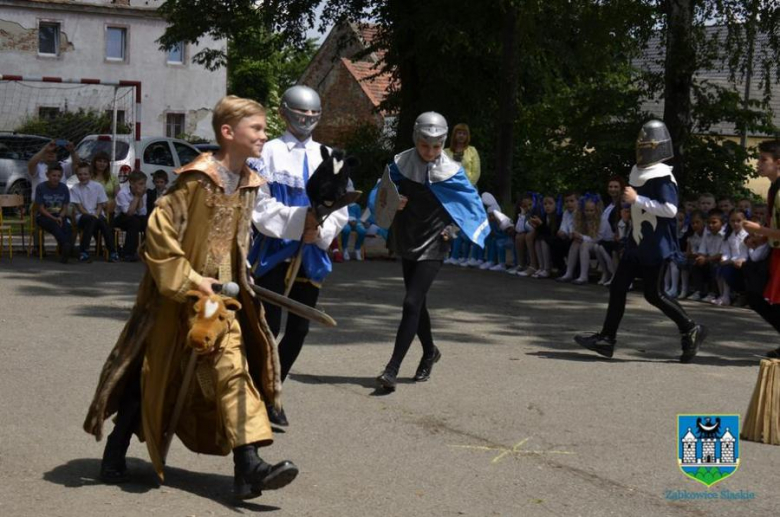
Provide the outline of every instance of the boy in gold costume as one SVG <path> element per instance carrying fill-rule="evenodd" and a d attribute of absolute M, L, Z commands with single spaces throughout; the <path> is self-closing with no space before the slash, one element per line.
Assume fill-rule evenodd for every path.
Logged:
<path fill-rule="evenodd" d="M 256 193 L 263 180 L 244 165 L 249 157 L 258 157 L 267 139 L 265 109 L 257 102 L 232 96 L 221 99 L 214 109 L 212 124 L 221 149 L 215 154 L 205 153 L 177 171 L 177 181 L 157 203 L 149 218 L 142 256 L 148 268 L 141 282 L 134 309 L 104 367 L 84 425 L 85 431 L 101 439 L 103 421 L 117 411 L 116 425 L 107 442 L 101 466 L 101 479 L 112 484 L 128 480 L 125 456 L 134 431 L 146 442 L 152 463 L 162 482 L 167 445 L 174 432 L 189 450 L 203 454 L 226 455 L 233 451 L 235 467 L 234 493 L 240 500 L 259 496 L 262 490 L 282 488 L 296 477 L 298 469 L 289 460 L 271 466 L 259 457 L 256 449 L 274 442 L 264 403 L 280 406 L 281 378 L 277 348 L 260 303 L 252 291 L 245 265 Z M 194 308 L 186 293 L 213 295 L 213 284 L 238 283 L 241 309 L 229 312 L 228 330 L 209 353 L 197 355 L 195 382 L 183 383 L 191 349 L 186 345 L 189 316 Z M 179 419 L 170 417 L 179 398 L 184 401 Z"/>

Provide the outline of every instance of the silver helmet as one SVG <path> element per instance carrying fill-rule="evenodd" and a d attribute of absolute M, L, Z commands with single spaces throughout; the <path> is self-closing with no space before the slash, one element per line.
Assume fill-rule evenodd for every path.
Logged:
<path fill-rule="evenodd" d="M 294 134 L 299 137 L 308 138 L 320 120 L 322 108 L 320 98 L 316 91 L 309 87 L 301 85 L 296 85 L 287 89 L 282 96 L 281 101 L 281 112 L 289 127 Z M 304 113 L 310 111 L 314 114 L 308 115 Z"/>
<path fill-rule="evenodd" d="M 638 135 L 636 143 L 636 164 L 640 167 L 647 167 L 668 160 L 674 156 L 671 138 L 669 131 L 663 122 L 658 120 L 651 120 L 644 124 Z"/>
<path fill-rule="evenodd" d="M 443 146 L 447 136 L 448 131 L 448 127 L 446 119 L 438 113 L 431 111 L 423 113 L 417 117 L 414 125 L 413 136 L 413 140 L 415 144 L 421 139 L 430 144 L 440 144 Z"/>

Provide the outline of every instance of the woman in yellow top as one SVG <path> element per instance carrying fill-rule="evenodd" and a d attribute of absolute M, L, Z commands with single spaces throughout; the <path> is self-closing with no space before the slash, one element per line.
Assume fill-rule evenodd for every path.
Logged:
<path fill-rule="evenodd" d="M 464 123 L 459 123 L 453 127 L 450 139 L 450 146 L 443 151 L 450 157 L 461 164 L 470 183 L 476 187 L 478 181 L 481 173 L 481 168 L 479 155 L 476 149 L 470 145 L 470 131 L 468 125 Z M 466 266 L 471 246 L 469 241 L 459 235 L 455 240 L 452 247 L 452 256 L 444 262 L 447 264 L 455 264 Z M 476 248 L 475 252 L 482 253 L 481 248 Z"/>
<path fill-rule="evenodd" d="M 451 144 L 445 151 L 448 156 L 458 162 L 462 165 L 471 184 L 476 187 L 478 181 L 481 173 L 481 168 L 479 155 L 476 149 L 470 145 L 470 131 L 468 125 L 464 123 L 459 123 L 453 128 L 450 140 Z"/>
<path fill-rule="evenodd" d="M 111 173 L 110 158 L 108 154 L 104 152 L 97 152 L 92 160 L 90 167 L 92 179 L 100 183 L 105 189 L 108 200 L 106 209 L 109 216 L 113 215 L 116 195 L 120 187 L 118 178 Z"/>

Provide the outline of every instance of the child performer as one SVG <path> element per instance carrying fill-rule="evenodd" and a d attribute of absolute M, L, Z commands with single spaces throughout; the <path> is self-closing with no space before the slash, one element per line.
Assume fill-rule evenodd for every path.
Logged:
<path fill-rule="evenodd" d="M 221 149 L 216 154 L 204 153 L 177 172 L 178 180 L 158 202 L 148 221 L 143 259 L 148 269 L 142 281 L 132 314 L 102 371 L 97 390 L 83 428 L 100 439 L 104 420 L 118 409 L 117 423 L 107 441 L 99 476 L 109 484 L 128 480 L 125 456 L 133 433 L 141 429 L 156 473 L 163 480 L 165 436 L 174 431 L 188 449 L 202 454 L 225 455 L 234 452 L 234 496 L 241 500 L 259 496 L 261 491 L 282 488 L 294 479 L 298 471 L 290 461 L 269 465 L 258 456 L 257 448 L 270 445 L 274 440 L 263 401 L 279 402 L 281 383 L 277 350 L 258 300 L 254 297 L 246 267 L 252 211 L 257 190 L 262 180 L 245 165 L 248 157 L 258 157 L 267 139 L 265 109 L 257 102 L 228 95 L 214 107 L 212 124 Z M 214 296 L 213 283 L 237 282 L 241 307 L 222 316 L 228 320 L 226 334 L 215 342 L 213 350 L 197 357 L 197 380 L 184 387 L 182 373 L 192 353 L 186 343 L 186 322 L 193 308 L 187 297 L 199 294 Z M 169 429 L 172 411 L 182 392 L 186 397 L 176 429 Z"/>
<path fill-rule="evenodd" d="M 755 239 L 766 242 L 770 247 L 768 280 L 762 294 L 749 291 L 748 296 L 750 307 L 769 323 L 776 330 L 780 332 L 780 226 L 780 173 L 780 140 L 763 141 L 759 146 L 758 174 L 771 182 L 767 197 L 766 218 L 761 222 L 747 221 L 743 222 L 743 228 Z M 780 347 L 767 353 L 767 357 L 774 358 L 780 358 Z M 759 211 L 758 205 L 754 209 L 754 218 Z"/>
<path fill-rule="evenodd" d="M 390 391 L 395 389 L 401 364 L 415 336 L 419 337 L 423 347 L 423 355 L 414 377 L 417 382 L 428 381 L 433 365 L 442 355 L 433 342 L 430 318 L 426 304 L 426 296 L 445 258 L 449 255 L 450 242 L 450 224 L 456 225 L 474 245 L 482 247 L 490 229 L 480 196 L 468 180 L 462 167 L 442 152 L 447 133 L 447 122 L 443 116 L 434 112 L 426 112 L 416 118 L 413 137 L 415 147 L 397 155 L 388 167 L 393 182 L 398 186 L 402 199 L 391 227 L 389 245 L 402 259 L 403 276 L 406 289 L 402 314 L 391 359 L 377 380 L 380 387 Z"/>
<path fill-rule="evenodd" d="M 289 283 L 294 283 L 288 295 L 291 299 L 312 307 L 316 306 L 323 282 L 333 269 L 327 250 L 349 219 L 346 207 L 330 214 L 320 227 L 311 209 L 305 188 L 310 176 L 323 161 L 319 143 L 313 140 L 312 134 L 322 115 L 320 96 L 310 87 L 297 85 L 285 90 L 281 100 L 280 113 L 286 124 L 286 132 L 281 136 L 268 142 L 263 151 L 261 160 L 250 159 L 249 166 L 258 172 L 266 181 L 259 190 L 253 221 L 257 233 L 250 256 L 257 285 L 282 294 Z M 279 344 L 282 377 L 284 381 L 302 349 L 309 330 L 309 320 L 293 314 L 287 314 L 284 335 Z M 274 335 L 278 336 L 281 329 L 282 311 L 278 306 L 264 303 L 267 321 Z M 284 409 L 277 410 L 269 405 L 268 409 L 271 422 L 283 426 L 289 425 Z M 296 278 L 289 278 L 292 258 L 303 245 L 301 266 Z"/>
<path fill-rule="evenodd" d="M 706 335 L 706 328 L 693 322 L 681 307 L 663 292 L 663 282 L 666 263 L 679 253 L 676 231 L 676 216 L 678 200 L 677 186 L 670 166 L 661 163 L 673 156 L 671 139 L 664 123 L 653 119 L 642 127 L 636 143 L 637 163 L 631 172 L 624 196 L 625 202 L 631 204 L 632 226 L 625 252 L 611 284 L 608 308 L 602 331 L 588 336 L 576 335 L 575 342 L 606 357 L 612 357 L 619 325 L 625 311 L 626 295 L 630 285 L 636 276 L 643 276 L 645 299 L 674 321 L 682 335 L 682 355 L 679 360 L 684 363 L 691 363 Z"/>

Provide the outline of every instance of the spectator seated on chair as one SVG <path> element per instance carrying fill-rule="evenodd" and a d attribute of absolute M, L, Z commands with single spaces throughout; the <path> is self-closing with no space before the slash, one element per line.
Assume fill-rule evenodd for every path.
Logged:
<path fill-rule="evenodd" d="M 134 171 L 129 176 L 128 182 L 129 188 L 120 190 L 117 196 L 114 221 L 114 226 L 125 231 L 126 236 L 122 252 L 122 256 L 125 261 L 134 262 L 138 260 L 139 235 L 146 230 L 148 217 L 147 210 L 147 193 L 146 189 L 147 177 L 142 171 Z"/>
<path fill-rule="evenodd" d="M 345 261 L 350 260 L 350 254 L 348 250 L 349 240 L 350 234 L 354 232 L 356 236 L 353 252 L 355 259 L 359 261 L 363 259 L 361 250 L 366 234 L 366 228 L 364 224 L 361 220 L 361 208 L 359 204 L 353 203 L 348 206 L 349 217 L 348 222 L 343 228 L 341 233 L 343 252 L 343 257 Z"/>
<path fill-rule="evenodd" d="M 150 215 L 154 207 L 157 200 L 164 195 L 167 188 L 168 178 L 166 171 L 162 170 L 157 170 L 152 175 L 154 188 L 146 190 L 146 207 L 147 215 Z"/>
<path fill-rule="evenodd" d="M 89 253 L 89 247 L 93 236 L 97 238 L 99 233 L 103 235 L 104 241 L 108 249 L 110 262 L 118 262 L 119 258 L 114 245 L 114 238 L 105 215 L 105 209 L 108 199 L 105 190 L 101 184 L 91 179 L 89 163 L 81 162 L 76 171 L 79 182 L 71 188 L 71 200 L 74 204 L 78 229 L 82 232 L 79 260 L 86 263 L 91 260 Z"/>
<path fill-rule="evenodd" d="M 60 248 L 61 262 L 67 263 L 71 251 L 72 233 L 70 222 L 68 218 L 68 209 L 70 201 L 70 195 L 68 187 L 61 181 L 63 174 L 62 166 L 56 163 L 51 163 L 46 173 L 47 180 L 37 185 L 34 195 L 34 200 L 38 208 L 38 213 L 36 217 L 36 224 L 41 228 L 54 236 Z M 38 244 L 43 247 L 43 241 Z"/>

